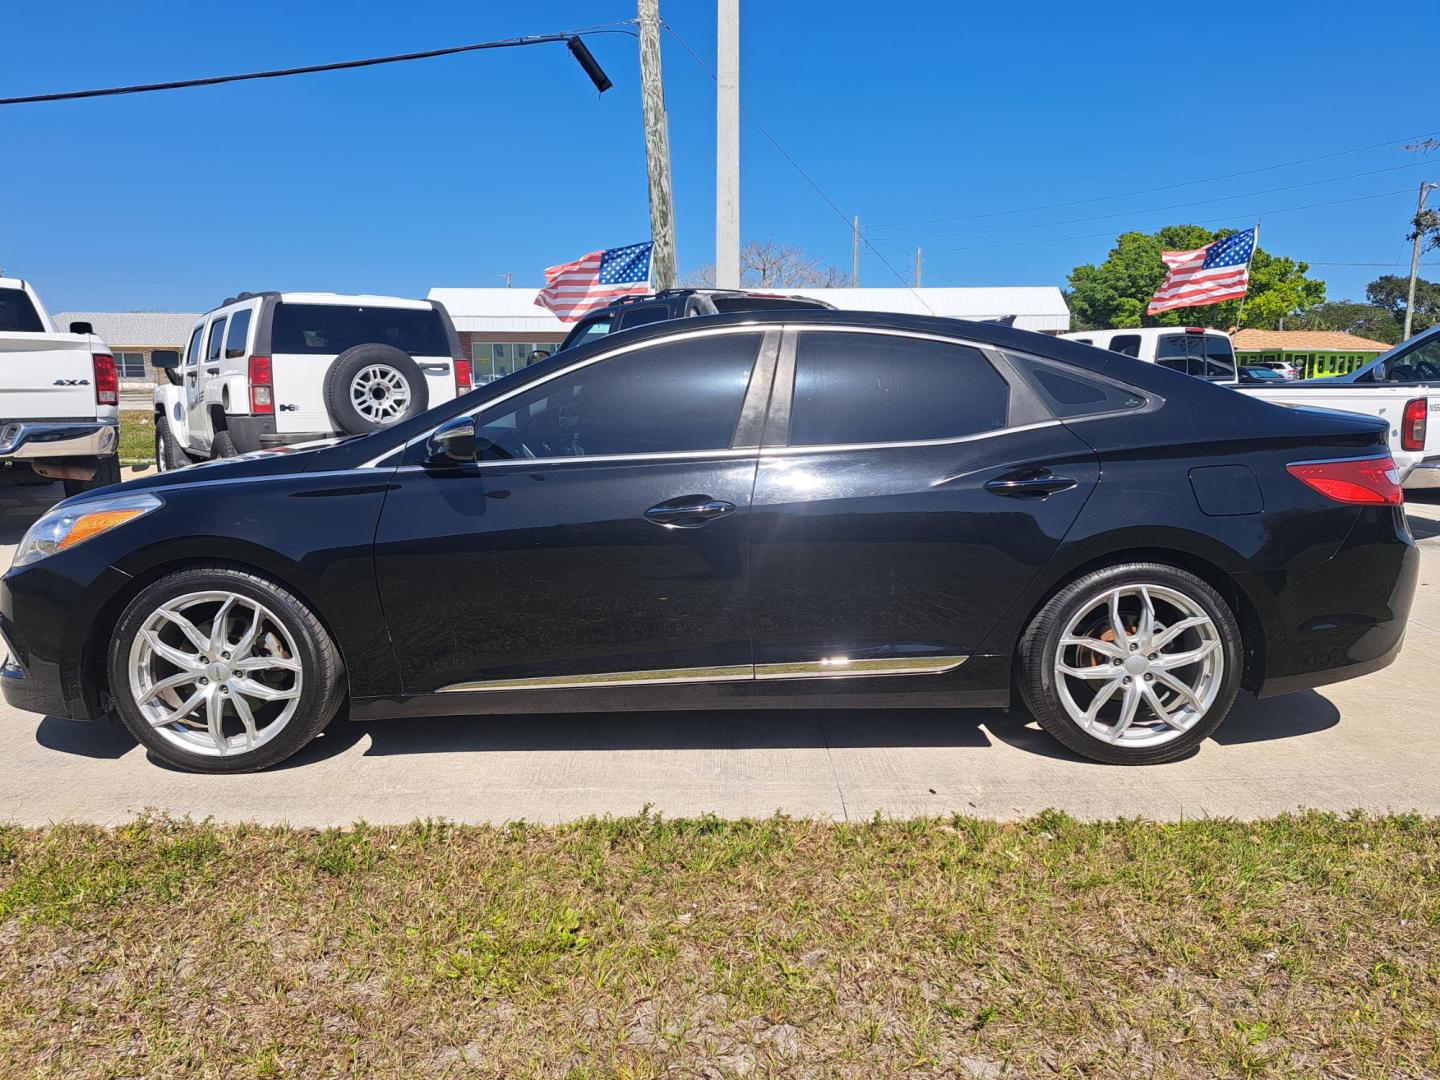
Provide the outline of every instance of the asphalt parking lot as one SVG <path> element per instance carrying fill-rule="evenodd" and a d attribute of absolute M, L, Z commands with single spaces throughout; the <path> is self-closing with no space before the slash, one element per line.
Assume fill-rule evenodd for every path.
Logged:
<path fill-rule="evenodd" d="M 1421 582 L 1404 653 L 1391 669 L 1351 682 L 1261 702 L 1243 695 L 1227 724 L 1189 760 L 1142 768 L 1111 767 L 1076 759 L 1016 714 L 996 711 L 813 711 L 502 717 L 339 724 L 280 768 L 261 774 L 215 777 L 184 774 L 158 764 L 116 723 L 77 723 L 19 712 L 0 703 L 0 820 L 39 825 L 68 819 L 113 825 L 145 810 L 219 820 L 320 825 L 441 817 L 465 822 L 558 821 L 591 815 L 635 813 L 648 806 L 668 816 L 794 814 L 844 819 L 958 813 L 1012 818 L 1053 806 L 1083 817 L 1263 816 L 1298 808 L 1440 811 L 1440 493 L 1411 499 L 1411 523 L 1424 553 Z M 0 487 L 0 565 L 7 566 L 23 530 L 60 495 L 54 487 Z"/>

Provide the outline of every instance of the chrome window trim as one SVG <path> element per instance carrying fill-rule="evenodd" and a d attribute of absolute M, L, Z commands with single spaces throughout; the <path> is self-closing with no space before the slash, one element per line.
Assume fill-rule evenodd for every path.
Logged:
<path fill-rule="evenodd" d="M 967 661 L 969 656 L 932 656 L 908 658 L 891 657 L 853 660 L 843 656 L 823 658 L 813 662 L 680 668 L 465 681 L 441 687 L 438 693 L 484 692 L 511 690 L 542 690 L 615 686 L 668 685 L 721 682 L 773 681 L 791 679 L 839 679 L 859 677 L 926 675 L 943 674 L 956 669 Z"/>
<path fill-rule="evenodd" d="M 485 472 L 495 468 L 528 468 L 537 466 L 548 468 L 560 465 L 569 465 L 635 462 L 755 458 L 760 451 L 756 446 L 711 450 L 662 452 L 510 459 L 488 459 L 475 462 L 475 470 Z M 430 468 L 422 464 L 399 466 L 399 472 L 426 471 Z"/>
<path fill-rule="evenodd" d="M 682 330 L 672 334 L 624 345 L 563 367 L 540 379 L 529 381 L 468 411 L 457 414 L 443 422 L 465 416 L 478 417 L 517 396 L 556 379 L 599 362 L 645 348 L 677 341 L 732 334 L 746 334 L 759 335 L 762 340 L 757 344 L 756 365 L 762 361 L 764 334 L 773 325 L 754 322 L 723 327 Z M 392 454 L 402 453 L 410 447 L 429 438 L 440 425 L 434 427 L 414 436 L 398 447 L 393 447 L 357 467 L 375 467 Z M 536 459 L 530 461 L 581 460 L 577 459 Z M 641 457 L 654 455 L 615 455 L 627 457 Z"/>

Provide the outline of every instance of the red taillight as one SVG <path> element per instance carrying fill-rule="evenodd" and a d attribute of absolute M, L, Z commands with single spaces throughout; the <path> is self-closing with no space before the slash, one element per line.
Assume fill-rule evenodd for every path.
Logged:
<path fill-rule="evenodd" d="M 250 391 L 251 414 L 274 414 L 274 406 L 271 356 L 255 355 L 250 357 L 248 368 Z"/>
<path fill-rule="evenodd" d="M 1185 327 L 1185 333 L 1192 335 L 1205 333 L 1206 328 L 1202 327 Z"/>
<path fill-rule="evenodd" d="M 453 360 L 455 381 L 457 394 L 464 393 L 472 389 L 471 365 L 469 360 L 456 356 Z"/>
<path fill-rule="evenodd" d="M 1403 503 L 1403 493 L 1394 461 L 1387 455 L 1383 457 L 1297 463 L 1286 466 L 1288 471 L 1313 489 L 1335 501 L 1349 504 L 1398 505 Z"/>
<path fill-rule="evenodd" d="M 92 357 L 96 401 L 98 405 L 118 405 L 118 377 L 113 355 L 102 353 L 94 353 Z"/>
<path fill-rule="evenodd" d="M 1424 398 L 1417 398 L 1406 403 L 1401 431 L 1401 448 L 1408 451 L 1424 451 L 1426 443 L 1428 418 L 1428 400 Z"/>

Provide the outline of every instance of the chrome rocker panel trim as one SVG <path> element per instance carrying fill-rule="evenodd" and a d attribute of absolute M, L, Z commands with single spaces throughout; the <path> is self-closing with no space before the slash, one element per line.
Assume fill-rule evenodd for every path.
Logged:
<path fill-rule="evenodd" d="M 865 677 L 944 674 L 961 666 L 969 656 L 929 656 L 913 658 L 884 658 L 852 660 L 846 657 L 828 657 L 815 662 L 667 669 L 471 681 L 443 686 L 437 693 L 462 693 L 513 690 L 536 690 L 692 683 L 808 679 L 837 679 Z"/>

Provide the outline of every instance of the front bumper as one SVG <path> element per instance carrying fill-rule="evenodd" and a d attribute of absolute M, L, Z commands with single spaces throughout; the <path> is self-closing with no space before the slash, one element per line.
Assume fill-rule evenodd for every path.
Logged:
<path fill-rule="evenodd" d="M 118 446 L 118 423 L 103 421 L 11 421 L 0 426 L 0 460 L 29 460 L 51 458 L 95 458 L 115 453 Z"/>

